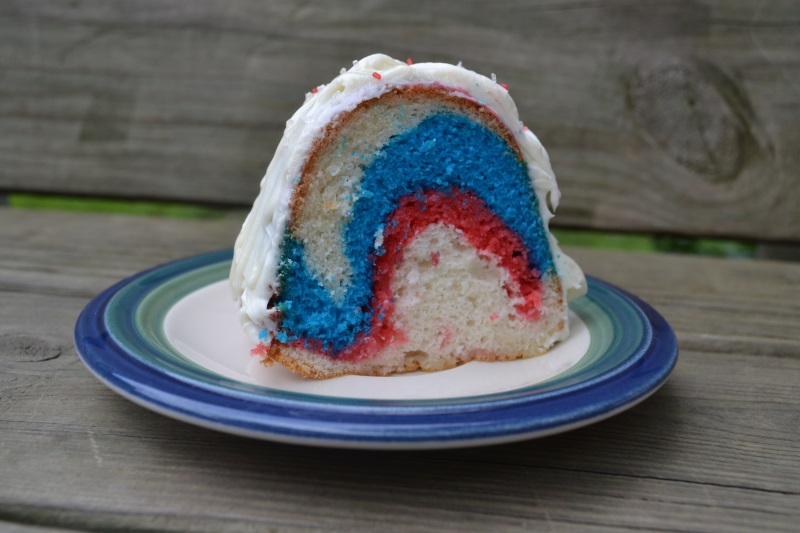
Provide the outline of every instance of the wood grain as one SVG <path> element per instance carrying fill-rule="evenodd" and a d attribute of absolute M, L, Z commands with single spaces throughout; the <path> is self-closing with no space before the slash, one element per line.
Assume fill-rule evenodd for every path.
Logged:
<path fill-rule="evenodd" d="M 67 3 L 43 0 L 5 4 L 0 11 L 0 189 L 182 200 L 241 205 L 250 204 L 286 122 L 309 88 L 328 81 L 351 61 L 377 51 L 418 60 L 463 61 L 466 66 L 509 83 L 522 117 L 548 148 L 565 196 L 556 223 L 565 226 L 798 241 L 800 237 L 800 60 L 800 4 L 789 0 L 692 0 L 579 2 L 569 1 L 495 1 L 488 12 L 483 2 L 442 3 L 370 1 L 307 2 L 134 0 L 122 4 L 93 0 Z"/>
<path fill-rule="evenodd" d="M 635 293 L 652 303 L 675 327 L 681 347 L 679 363 L 667 385 L 641 405 L 601 423 L 558 436 L 500 446 L 441 452 L 385 453 L 297 447 L 239 438 L 174 421 L 125 401 L 95 380 L 79 361 L 70 337 L 77 315 L 92 296 L 120 278 L 163 261 L 229 246 L 241 221 L 233 218 L 208 222 L 0 209 L 0 471 L 0 523 L 78 530 L 207 531 L 374 530 L 377 523 L 387 530 L 452 531 L 522 530 L 795 531 L 800 515 L 800 380 L 800 265 L 576 249 L 568 250 L 588 271 Z"/>

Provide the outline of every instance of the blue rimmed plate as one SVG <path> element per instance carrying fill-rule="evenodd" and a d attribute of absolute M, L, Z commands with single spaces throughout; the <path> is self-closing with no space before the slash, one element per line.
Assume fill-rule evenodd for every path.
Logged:
<path fill-rule="evenodd" d="M 151 269 L 115 284 L 90 302 L 78 319 L 74 340 L 82 360 L 98 379 L 126 398 L 155 411 L 180 420 L 234 434 L 293 443 L 354 448 L 393 449 L 443 448 L 507 442 L 553 434 L 605 419 L 642 401 L 664 383 L 676 362 L 678 350 L 675 335 L 665 320 L 645 302 L 607 283 L 590 277 L 588 295 L 571 302 L 571 337 L 546 355 L 532 359 L 502 363 L 470 363 L 449 371 L 382 377 L 349 376 L 321 381 L 303 379 L 277 366 L 265 370 L 248 355 L 251 345 L 240 329 L 226 283 L 232 252 L 224 251 L 184 259 Z"/>

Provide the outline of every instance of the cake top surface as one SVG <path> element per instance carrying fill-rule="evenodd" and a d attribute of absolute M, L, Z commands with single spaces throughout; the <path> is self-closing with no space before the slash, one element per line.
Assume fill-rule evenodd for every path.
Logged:
<path fill-rule="evenodd" d="M 395 88 L 412 85 L 435 86 L 455 96 L 478 102 L 502 122 L 513 136 L 527 165 L 529 176 L 538 200 L 540 215 L 546 229 L 561 196 L 547 154 L 535 135 L 520 122 L 516 107 L 506 87 L 489 78 L 457 65 L 441 63 L 415 63 L 398 61 L 382 54 L 374 54 L 354 63 L 349 70 L 342 69 L 341 74 L 327 84 L 316 87 L 306 94 L 306 101 L 287 122 L 284 135 L 261 183 L 261 190 L 236 242 L 231 277 L 232 291 L 240 306 L 241 321 L 251 337 L 256 338 L 265 331 L 273 333 L 277 325 L 267 304 L 277 290 L 278 266 L 280 247 L 289 217 L 292 192 L 299 181 L 309 152 L 331 122 L 342 114 L 353 110 L 362 102 L 379 97 Z M 581 294 L 585 289 L 585 279 L 579 267 L 560 251 L 554 238 L 548 232 L 554 260 L 565 290 L 570 295 Z"/>

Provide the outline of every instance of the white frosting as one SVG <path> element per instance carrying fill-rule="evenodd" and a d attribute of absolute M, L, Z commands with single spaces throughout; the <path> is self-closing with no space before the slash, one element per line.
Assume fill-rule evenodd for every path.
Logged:
<path fill-rule="evenodd" d="M 308 152 L 327 124 L 340 114 L 354 109 L 360 102 L 378 97 L 394 87 L 435 84 L 451 89 L 454 96 L 472 99 L 492 110 L 514 136 L 528 164 L 528 172 L 538 198 L 541 217 L 546 229 L 561 198 L 547 153 L 534 134 L 523 126 L 514 103 L 507 90 L 490 79 L 459 66 L 439 63 L 422 63 L 409 65 L 382 54 L 375 54 L 365 58 L 327 84 L 306 95 L 306 101 L 287 123 L 284 135 L 261 183 L 261 190 L 236 242 L 230 280 L 233 293 L 240 306 L 240 320 L 250 336 L 256 339 L 262 330 L 273 334 L 276 328 L 273 311 L 268 310 L 267 303 L 277 290 L 277 272 L 281 241 L 289 215 L 289 207 L 292 191 L 299 181 Z M 585 293 L 585 279 L 579 267 L 559 249 L 555 238 L 550 235 L 552 254 L 569 298 Z"/>

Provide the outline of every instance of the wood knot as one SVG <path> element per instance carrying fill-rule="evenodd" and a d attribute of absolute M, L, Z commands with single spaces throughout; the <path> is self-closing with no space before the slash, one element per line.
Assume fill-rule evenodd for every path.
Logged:
<path fill-rule="evenodd" d="M 742 167 L 748 135 L 745 117 L 748 104 L 733 81 L 713 65 L 668 56 L 638 66 L 628 84 L 628 102 L 638 123 L 649 137 L 675 161 L 712 182 L 732 180 Z"/>
<path fill-rule="evenodd" d="M 49 343 L 42 339 L 23 335 L 9 334 L 0 336 L 0 351 L 6 361 L 23 362 L 40 362 L 55 359 L 62 354 L 62 349 Z"/>

